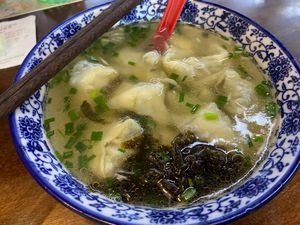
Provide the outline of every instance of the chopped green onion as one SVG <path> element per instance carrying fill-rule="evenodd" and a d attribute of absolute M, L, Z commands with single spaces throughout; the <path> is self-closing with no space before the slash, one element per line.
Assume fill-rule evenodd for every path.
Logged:
<path fill-rule="evenodd" d="M 266 115 L 272 118 L 274 118 L 276 116 L 277 112 L 277 104 L 274 102 L 270 102 L 268 103 L 267 103 L 265 107 L 266 109 Z"/>
<path fill-rule="evenodd" d="M 47 104 L 51 104 L 52 103 L 52 99 L 53 98 L 49 97 L 47 103 Z"/>
<path fill-rule="evenodd" d="M 264 137 L 261 135 L 255 135 L 254 140 L 253 138 L 254 142 L 261 142 L 261 144 L 264 140 Z"/>
<path fill-rule="evenodd" d="M 72 122 L 65 124 L 65 135 L 69 135 L 73 133 L 74 131 L 74 123 Z"/>
<path fill-rule="evenodd" d="M 109 110 L 109 108 L 104 97 L 102 96 L 97 96 L 94 100 L 95 104 L 96 102 L 96 106 L 95 108 L 97 113 L 101 113 L 105 112 Z"/>
<path fill-rule="evenodd" d="M 66 83 L 69 82 L 70 78 L 69 71 L 67 70 L 65 71 L 63 71 L 62 77 L 62 81 Z"/>
<path fill-rule="evenodd" d="M 134 75 L 131 75 L 129 78 L 130 81 L 134 82 L 138 82 L 139 79 Z"/>
<path fill-rule="evenodd" d="M 63 158 L 66 159 L 74 157 L 73 156 L 73 151 L 67 151 L 69 152 L 64 152 L 63 154 Z"/>
<path fill-rule="evenodd" d="M 88 62 L 95 63 L 100 63 L 100 61 L 95 57 L 91 55 L 85 54 L 85 58 Z"/>
<path fill-rule="evenodd" d="M 253 143 L 249 135 L 246 136 L 247 140 L 247 143 L 249 147 L 249 148 L 253 147 Z"/>
<path fill-rule="evenodd" d="M 128 64 L 132 66 L 135 66 L 136 64 L 136 63 L 132 61 L 128 61 Z"/>
<path fill-rule="evenodd" d="M 189 76 L 185 75 L 182 80 L 183 83 L 188 77 Z"/>
<path fill-rule="evenodd" d="M 205 112 L 204 114 L 204 118 L 207 120 L 218 120 L 219 119 L 219 115 L 217 113 L 211 112 Z"/>
<path fill-rule="evenodd" d="M 90 92 L 90 97 L 93 99 L 95 99 L 98 95 L 97 91 L 95 90 L 94 90 Z"/>
<path fill-rule="evenodd" d="M 166 162 L 170 161 L 171 158 L 170 157 L 166 152 L 162 152 L 160 153 L 159 154 L 160 158 L 164 161 Z"/>
<path fill-rule="evenodd" d="M 82 142 L 78 142 L 75 146 L 76 150 L 77 150 L 81 153 L 87 149 L 87 145 L 86 145 Z"/>
<path fill-rule="evenodd" d="M 191 187 L 187 188 L 180 196 L 181 200 L 185 201 L 189 201 L 196 196 L 197 192 L 195 188 Z"/>
<path fill-rule="evenodd" d="M 177 81 L 177 80 L 179 77 L 179 75 L 174 73 L 171 73 L 169 77 L 171 79 Z"/>
<path fill-rule="evenodd" d="M 193 108 L 194 104 L 187 102 L 185 105 L 190 108 Z"/>
<path fill-rule="evenodd" d="M 188 178 L 188 183 L 190 187 L 193 187 L 194 186 L 193 181 L 191 178 Z"/>
<path fill-rule="evenodd" d="M 235 46 L 234 51 L 229 53 L 228 56 L 229 59 L 236 59 L 242 56 L 247 57 L 249 56 L 249 54 L 243 50 L 242 46 Z"/>
<path fill-rule="evenodd" d="M 76 142 L 77 141 L 76 138 L 72 137 L 71 136 L 65 146 L 66 149 L 71 149 Z"/>
<path fill-rule="evenodd" d="M 103 136 L 103 132 L 101 131 L 95 131 L 93 132 L 92 132 L 91 136 L 91 140 L 94 141 L 101 141 Z"/>
<path fill-rule="evenodd" d="M 69 92 L 71 95 L 75 95 L 77 93 L 77 89 L 72 87 L 69 91 Z"/>
<path fill-rule="evenodd" d="M 79 119 L 80 118 L 78 114 L 75 110 L 72 110 L 68 112 L 69 119 L 73 122 Z"/>
<path fill-rule="evenodd" d="M 225 50 L 229 50 L 228 49 L 226 45 L 222 45 L 222 46 Z"/>
<path fill-rule="evenodd" d="M 48 131 L 46 135 L 48 138 L 52 137 L 54 135 L 55 131 L 53 129 L 52 131 Z"/>
<path fill-rule="evenodd" d="M 97 156 L 93 155 L 89 156 L 89 157 L 86 155 L 80 155 L 78 158 L 78 165 L 79 169 L 86 168 L 87 168 L 88 162 L 89 162 L 95 158 Z"/>
<path fill-rule="evenodd" d="M 224 40 L 229 41 L 231 39 L 225 36 L 221 35 L 221 38 Z"/>
<path fill-rule="evenodd" d="M 259 94 L 261 96 L 262 96 L 266 97 L 271 95 L 271 92 L 269 86 L 265 85 L 267 84 L 261 83 L 255 87 L 255 89 L 258 95 Z"/>
<path fill-rule="evenodd" d="M 70 109 L 71 101 L 71 97 L 70 96 L 66 96 L 65 98 L 64 96 L 64 107 L 63 111 L 65 112 L 69 110 Z"/>
<path fill-rule="evenodd" d="M 50 131 L 50 123 L 54 122 L 55 120 L 55 118 L 50 118 L 45 120 L 43 125 L 45 130 L 48 131 Z"/>
<path fill-rule="evenodd" d="M 57 157 L 58 160 L 62 162 L 63 161 L 63 157 L 60 152 L 56 151 L 54 152 L 56 157 Z"/>
<path fill-rule="evenodd" d="M 246 70 L 242 65 L 238 65 L 237 69 L 240 73 L 242 77 L 247 78 L 245 79 L 250 80 L 254 78 L 250 75 L 249 74 Z"/>
<path fill-rule="evenodd" d="M 209 33 L 207 32 L 202 32 L 202 36 L 205 38 L 208 38 L 209 37 Z"/>
<path fill-rule="evenodd" d="M 77 132 L 81 132 L 87 128 L 87 123 L 80 123 L 82 124 L 78 124 L 76 128 Z"/>
<path fill-rule="evenodd" d="M 179 95 L 179 102 L 181 102 L 179 103 L 184 102 L 185 96 L 185 94 L 182 90 Z"/>
<path fill-rule="evenodd" d="M 224 106 L 227 102 L 228 101 L 228 97 L 227 96 L 219 95 L 218 95 L 215 100 L 215 102 L 219 108 L 225 107 Z"/>
<path fill-rule="evenodd" d="M 194 114 L 199 110 L 200 106 L 199 104 L 196 104 L 192 107 L 191 112 L 193 114 Z"/>
<path fill-rule="evenodd" d="M 64 163 L 67 168 L 69 169 L 73 168 L 73 163 L 69 161 L 65 161 Z"/>
<path fill-rule="evenodd" d="M 126 151 L 126 149 L 120 148 L 118 148 L 118 151 L 122 153 L 125 153 Z"/>
<path fill-rule="evenodd" d="M 57 129 L 58 133 L 63 137 L 65 138 L 65 134 L 59 129 Z"/>

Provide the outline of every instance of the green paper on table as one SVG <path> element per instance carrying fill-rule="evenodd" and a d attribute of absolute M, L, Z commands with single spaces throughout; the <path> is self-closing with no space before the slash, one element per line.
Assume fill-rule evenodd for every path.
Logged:
<path fill-rule="evenodd" d="M 78 2 L 83 0 L 21 0 L 23 1 L 15 0 L 0 0 L 0 19 L 8 18 L 11 17 L 28 13 L 36 11 L 43 10 L 63 5 Z"/>

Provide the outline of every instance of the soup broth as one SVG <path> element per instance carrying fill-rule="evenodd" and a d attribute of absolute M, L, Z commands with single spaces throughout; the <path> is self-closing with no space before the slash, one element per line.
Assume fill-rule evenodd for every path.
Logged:
<path fill-rule="evenodd" d="M 109 32 L 97 41 L 62 71 L 50 82 L 44 120 L 45 131 L 52 144 L 58 159 L 80 180 L 89 185 L 92 191 L 98 191 L 111 198 L 128 203 L 158 207 L 168 207 L 191 203 L 203 197 L 228 188 L 245 176 L 260 158 L 270 141 L 276 122 L 277 107 L 275 102 L 272 84 L 264 78 L 263 74 L 244 50 L 228 38 L 185 24 L 180 24 L 166 46 L 166 51 L 162 54 L 152 50 L 151 39 L 157 27 L 157 23 L 144 23 L 119 27 Z"/>

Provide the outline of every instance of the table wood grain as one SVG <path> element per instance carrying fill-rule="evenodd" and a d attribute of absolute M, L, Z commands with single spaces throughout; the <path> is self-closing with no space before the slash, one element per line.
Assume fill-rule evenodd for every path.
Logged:
<path fill-rule="evenodd" d="M 86 224 L 91 225 L 96 223 L 88 219 L 82 217 L 55 200 L 48 194 L 34 181 L 26 170 L 17 155 L 10 133 L 8 119 L 7 118 L 0 120 L 0 225 L 54 225 L 58 224 L 63 225 L 82 225 Z M 277 36 L 291 51 L 296 58 L 300 61 L 300 0 L 214 0 L 213 2 L 218 3 L 238 11 L 257 21 Z M 298 172 L 281 192 L 272 200 L 261 208 L 240 219 L 231 224 L 238 225 L 300 225 L 300 173 Z M 38 40 L 42 37 L 52 28 L 62 21 L 76 13 L 97 4 L 98 0 L 90 0 L 81 3 L 77 3 L 72 5 L 35 13 L 37 17 L 37 26 Z M 5 70 L 0 70 L 0 94 L 11 84 L 17 71 L 17 67 Z"/>

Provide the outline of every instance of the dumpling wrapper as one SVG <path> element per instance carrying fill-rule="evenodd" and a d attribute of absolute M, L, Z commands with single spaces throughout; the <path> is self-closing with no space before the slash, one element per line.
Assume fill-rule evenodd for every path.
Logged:
<path fill-rule="evenodd" d="M 229 143 L 233 141 L 235 135 L 233 129 L 233 125 L 231 121 L 226 114 L 219 110 L 219 109 L 215 103 L 210 103 L 205 106 L 201 107 L 198 113 L 193 116 L 189 117 L 184 117 L 179 118 L 179 117 L 175 120 L 178 124 L 178 129 L 182 132 L 189 130 L 194 132 L 199 137 L 201 141 L 213 142 L 218 144 Z M 217 113 L 219 118 L 216 120 L 206 120 L 204 116 L 205 112 Z M 183 118 L 188 118 L 184 120 Z"/>
<path fill-rule="evenodd" d="M 77 88 L 78 92 L 77 96 L 81 98 L 81 100 L 86 100 L 90 99 L 89 95 L 93 90 L 97 90 L 97 91 L 106 86 L 120 75 L 118 73 L 114 68 L 97 63 L 92 63 L 84 60 L 77 63 L 73 68 L 70 74 L 71 75 L 70 82 L 72 86 Z"/>
<path fill-rule="evenodd" d="M 242 114 L 253 105 L 253 102 L 256 102 L 254 98 L 255 98 L 255 90 L 253 85 L 251 82 L 241 78 L 241 77 L 236 71 L 232 70 L 227 70 L 225 73 L 225 77 L 223 83 L 222 90 L 226 96 L 228 96 L 229 102 L 225 105 L 224 109 L 234 115 L 238 114 Z"/>
<path fill-rule="evenodd" d="M 131 119 L 125 119 L 127 120 L 118 123 L 105 132 L 102 141 L 97 144 L 93 147 L 93 152 L 96 156 L 96 158 L 90 162 L 89 167 L 92 172 L 97 176 L 103 178 L 110 177 L 114 176 L 117 171 L 122 165 L 127 158 L 131 155 L 136 153 L 132 149 L 128 149 L 127 148 L 125 152 L 121 152 L 117 149 L 121 148 L 122 143 L 133 139 L 142 135 L 143 133 L 143 128 L 135 120 Z"/>
<path fill-rule="evenodd" d="M 109 106 L 113 109 L 131 111 L 136 113 L 140 115 L 144 115 L 152 117 L 154 120 L 164 124 L 167 124 L 170 120 L 169 113 L 165 105 L 165 89 L 163 84 L 159 82 L 155 83 L 139 83 L 133 86 L 119 92 L 115 94 L 109 102 Z"/>

